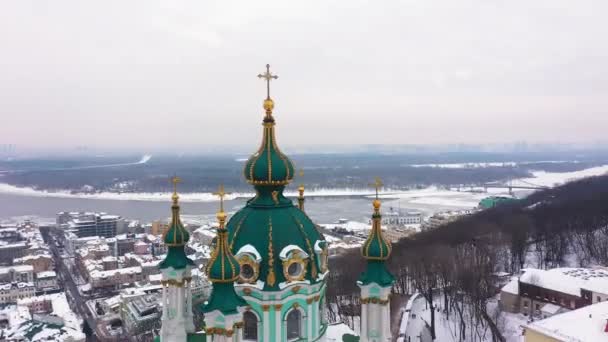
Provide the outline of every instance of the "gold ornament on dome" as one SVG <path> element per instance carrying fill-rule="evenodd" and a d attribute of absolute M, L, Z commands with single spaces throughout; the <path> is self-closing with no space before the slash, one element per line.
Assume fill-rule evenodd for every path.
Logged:
<path fill-rule="evenodd" d="M 324 273 L 328 271 L 328 250 L 327 243 L 323 248 L 320 254 L 321 254 L 321 272 Z"/>
<path fill-rule="evenodd" d="M 291 255 L 288 259 L 283 261 L 283 273 L 286 280 L 290 282 L 295 281 L 301 281 L 304 279 L 307 272 L 307 268 L 308 260 L 302 256 L 301 251 L 296 250 L 291 253 Z M 289 269 L 293 264 L 299 265 L 299 272 L 296 274 L 290 274 Z"/>
<path fill-rule="evenodd" d="M 252 284 L 256 282 L 258 278 L 259 274 L 259 265 L 252 257 L 247 254 L 243 254 L 243 255 L 238 257 L 238 261 L 241 269 L 241 273 L 239 275 L 239 283 L 245 283 Z M 246 265 L 252 268 L 253 272 L 252 276 L 248 278 L 244 277 L 243 273 L 243 269 Z"/>

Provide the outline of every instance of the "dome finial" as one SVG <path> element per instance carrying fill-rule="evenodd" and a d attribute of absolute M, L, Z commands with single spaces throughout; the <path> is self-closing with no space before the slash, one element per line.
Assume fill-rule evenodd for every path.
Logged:
<path fill-rule="evenodd" d="M 305 199 L 304 196 L 304 192 L 305 188 L 303 182 L 299 184 L 298 190 L 299 194 L 298 201 L 298 205 L 301 210 L 304 211 L 304 203 Z M 304 173 L 303 169 L 300 169 L 298 175 L 300 179 L 302 179 L 304 175 Z"/>
<path fill-rule="evenodd" d="M 373 202 L 374 211 L 375 213 L 379 213 L 381 203 L 379 199 L 379 189 L 383 187 L 383 185 L 382 181 L 380 177 L 375 177 L 375 179 L 374 183 L 370 184 L 371 186 L 375 188 L 375 199 Z"/>
<path fill-rule="evenodd" d="M 173 185 L 173 193 L 172 197 L 173 203 L 174 205 L 178 205 L 178 201 L 179 197 L 177 193 L 177 184 L 180 183 L 181 183 L 181 179 L 175 175 L 171 179 L 171 181 Z"/>
<path fill-rule="evenodd" d="M 230 193 L 225 193 L 224 185 L 220 184 L 218 188 L 218 191 L 214 193 L 213 194 L 219 197 L 220 201 L 220 209 L 218 213 L 217 212 L 217 216 L 219 223 L 219 227 L 220 229 L 224 229 L 225 219 L 226 221 L 226 215 L 224 211 L 224 197 Z"/>
<path fill-rule="evenodd" d="M 278 75 L 273 75 L 270 71 L 270 66 L 268 63 L 266 66 L 266 72 L 262 74 L 258 74 L 257 77 L 265 80 L 266 81 L 267 89 L 267 96 L 264 102 L 263 108 L 265 109 L 267 118 L 271 118 L 272 116 L 272 111 L 274 107 L 274 103 L 270 96 L 270 81 L 274 79 L 278 79 Z"/>

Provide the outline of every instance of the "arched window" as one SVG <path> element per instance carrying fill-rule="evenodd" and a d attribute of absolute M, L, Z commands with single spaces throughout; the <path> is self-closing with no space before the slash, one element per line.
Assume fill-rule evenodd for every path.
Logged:
<path fill-rule="evenodd" d="M 295 309 L 288 314 L 287 319 L 287 339 L 290 340 L 297 339 L 301 337 L 301 314 L 299 310 Z"/>
<path fill-rule="evenodd" d="M 250 311 L 245 311 L 243 317 L 244 322 L 243 333 L 243 340 L 250 340 L 257 341 L 258 337 L 258 321 L 256 315 Z"/>

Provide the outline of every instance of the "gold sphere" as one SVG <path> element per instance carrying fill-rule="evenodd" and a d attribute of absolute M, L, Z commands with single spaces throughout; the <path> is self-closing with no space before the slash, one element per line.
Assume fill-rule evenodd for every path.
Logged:
<path fill-rule="evenodd" d="M 219 212 L 217 212 L 216 216 L 218 220 L 225 220 L 227 216 L 225 212 L 221 211 Z"/>
<path fill-rule="evenodd" d="M 381 204 L 380 200 L 376 199 L 373 201 L 373 205 L 374 209 L 378 210 L 380 208 Z"/>
<path fill-rule="evenodd" d="M 264 100 L 263 108 L 267 111 L 272 111 L 274 108 L 274 101 L 271 99 L 269 98 Z"/>

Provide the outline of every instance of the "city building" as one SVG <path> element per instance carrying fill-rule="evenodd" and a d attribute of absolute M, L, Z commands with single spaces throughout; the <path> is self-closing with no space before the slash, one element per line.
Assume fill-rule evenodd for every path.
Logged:
<path fill-rule="evenodd" d="M 160 319 L 161 313 L 160 302 L 160 298 L 158 294 L 149 294 L 145 295 L 142 295 L 123 298 L 120 309 L 120 314 L 125 332 L 130 336 L 136 336 L 160 328 Z"/>
<path fill-rule="evenodd" d="M 568 310 L 573 310 L 596 303 L 608 301 L 608 271 L 601 268 L 557 268 L 549 270 L 525 269 L 522 275 L 513 279 L 501 289 L 500 302 L 502 309 L 508 312 L 521 313 L 528 315 L 532 314 L 536 317 L 547 317 L 558 312 L 555 306 Z"/>
<path fill-rule="evenodd" d="M 524 326 L 524 330 L 523 335 L 526 342 L 593 342 L 608 341 L 608 301 L 598 303 L 530 323 Z"/>
<path fill-rule="evenodd" d="M 126 222 L 119 215 L 110 215 L 105 213 L 83 212 L 61 212 L 57 214 L 56 221 L 58 226 L 60 226 L 67 230 L 71 231 L 79 237 L 88 237 L 92 236 L 107 237 L 112 237 L 116 236 L 118 232 L 125 230 Z"/>
<path fill-rule="evenodd" d="M 168 230 L 169 226 L 167 223 L 159 221 L 154 221 L 152 224 L 151 229 L 150 231 L 152 235 L 158 236 L 163 235 Z"/>
<path fill-rule="evenodd" d="M 36 289 L 33 282 L 26 283 L 24 282 L 13 282 L 0 285 L 0 304 L 4 304 L 15 303 L 20 299 L 27 298 L 31 297 L 35 295 Z"/>
<path fill-rule="evenodd" d="M 36 273 L 36 279 L 35 284 L 37 291 L 41 292 L 42 291 L 53 291 L 59 289 L 58 284 L 56 272 L 52 271 L 46 271 L 42 272 Z"/>
<path fill-rule="evenodd" d="M 420 224 L 422 223 L 422 213 L 418 211 L 410 210 L 405 210 L 390 208 L 389 211 L 383 213 L 382 218 L 382 224 L 385 226 L 400 226 Z"/>
<path fill-rule="evenodd" d="M 15 266 L 0 267 L 0 283 L 22 282 L 27 283 L 34 283 L 34 267 L 30 265 L 13 265 Z"/>
<path fill-rule="evenodd" d="M 27 255 L 20 258 L 15 258 L 13 264 L 16 265 L 31 265 L 33 268 L 33 272 L 36 273 L 50 271 L 53 269 L 53 260 L 52 256 L 48 253 L 43 253 L 41 254 Z"/>
<path fill-rule="evenodd" d="M 479 203 L 479 208 L 483 209 L 487 209 L 495 207 L 502 204 L 506 204 L 515 202 L 517 199 L 513 197 L 499 196 L 492 196 L 482 199 Z"/>
<path fill-rule="evenodd" d="M 93 289 L 106 288 L 112 288 L 116 289 L 121 287 L 130 285 L 143 279 L 142 272 L 142 268 L 138 266 L 133 267 L 121 268 L 107 271 L 103 270 L 94 270 L 89 273 L 89 281 Z"/>
<path fill-rule="evenodd" d="M 24 256 L 28 248 L 29 247 L 27 243 L 22 241 L 23 242 L 18 242 L 0 245 L 0 264 L 7 265 L 12 265 L 14 260 Z"/>

